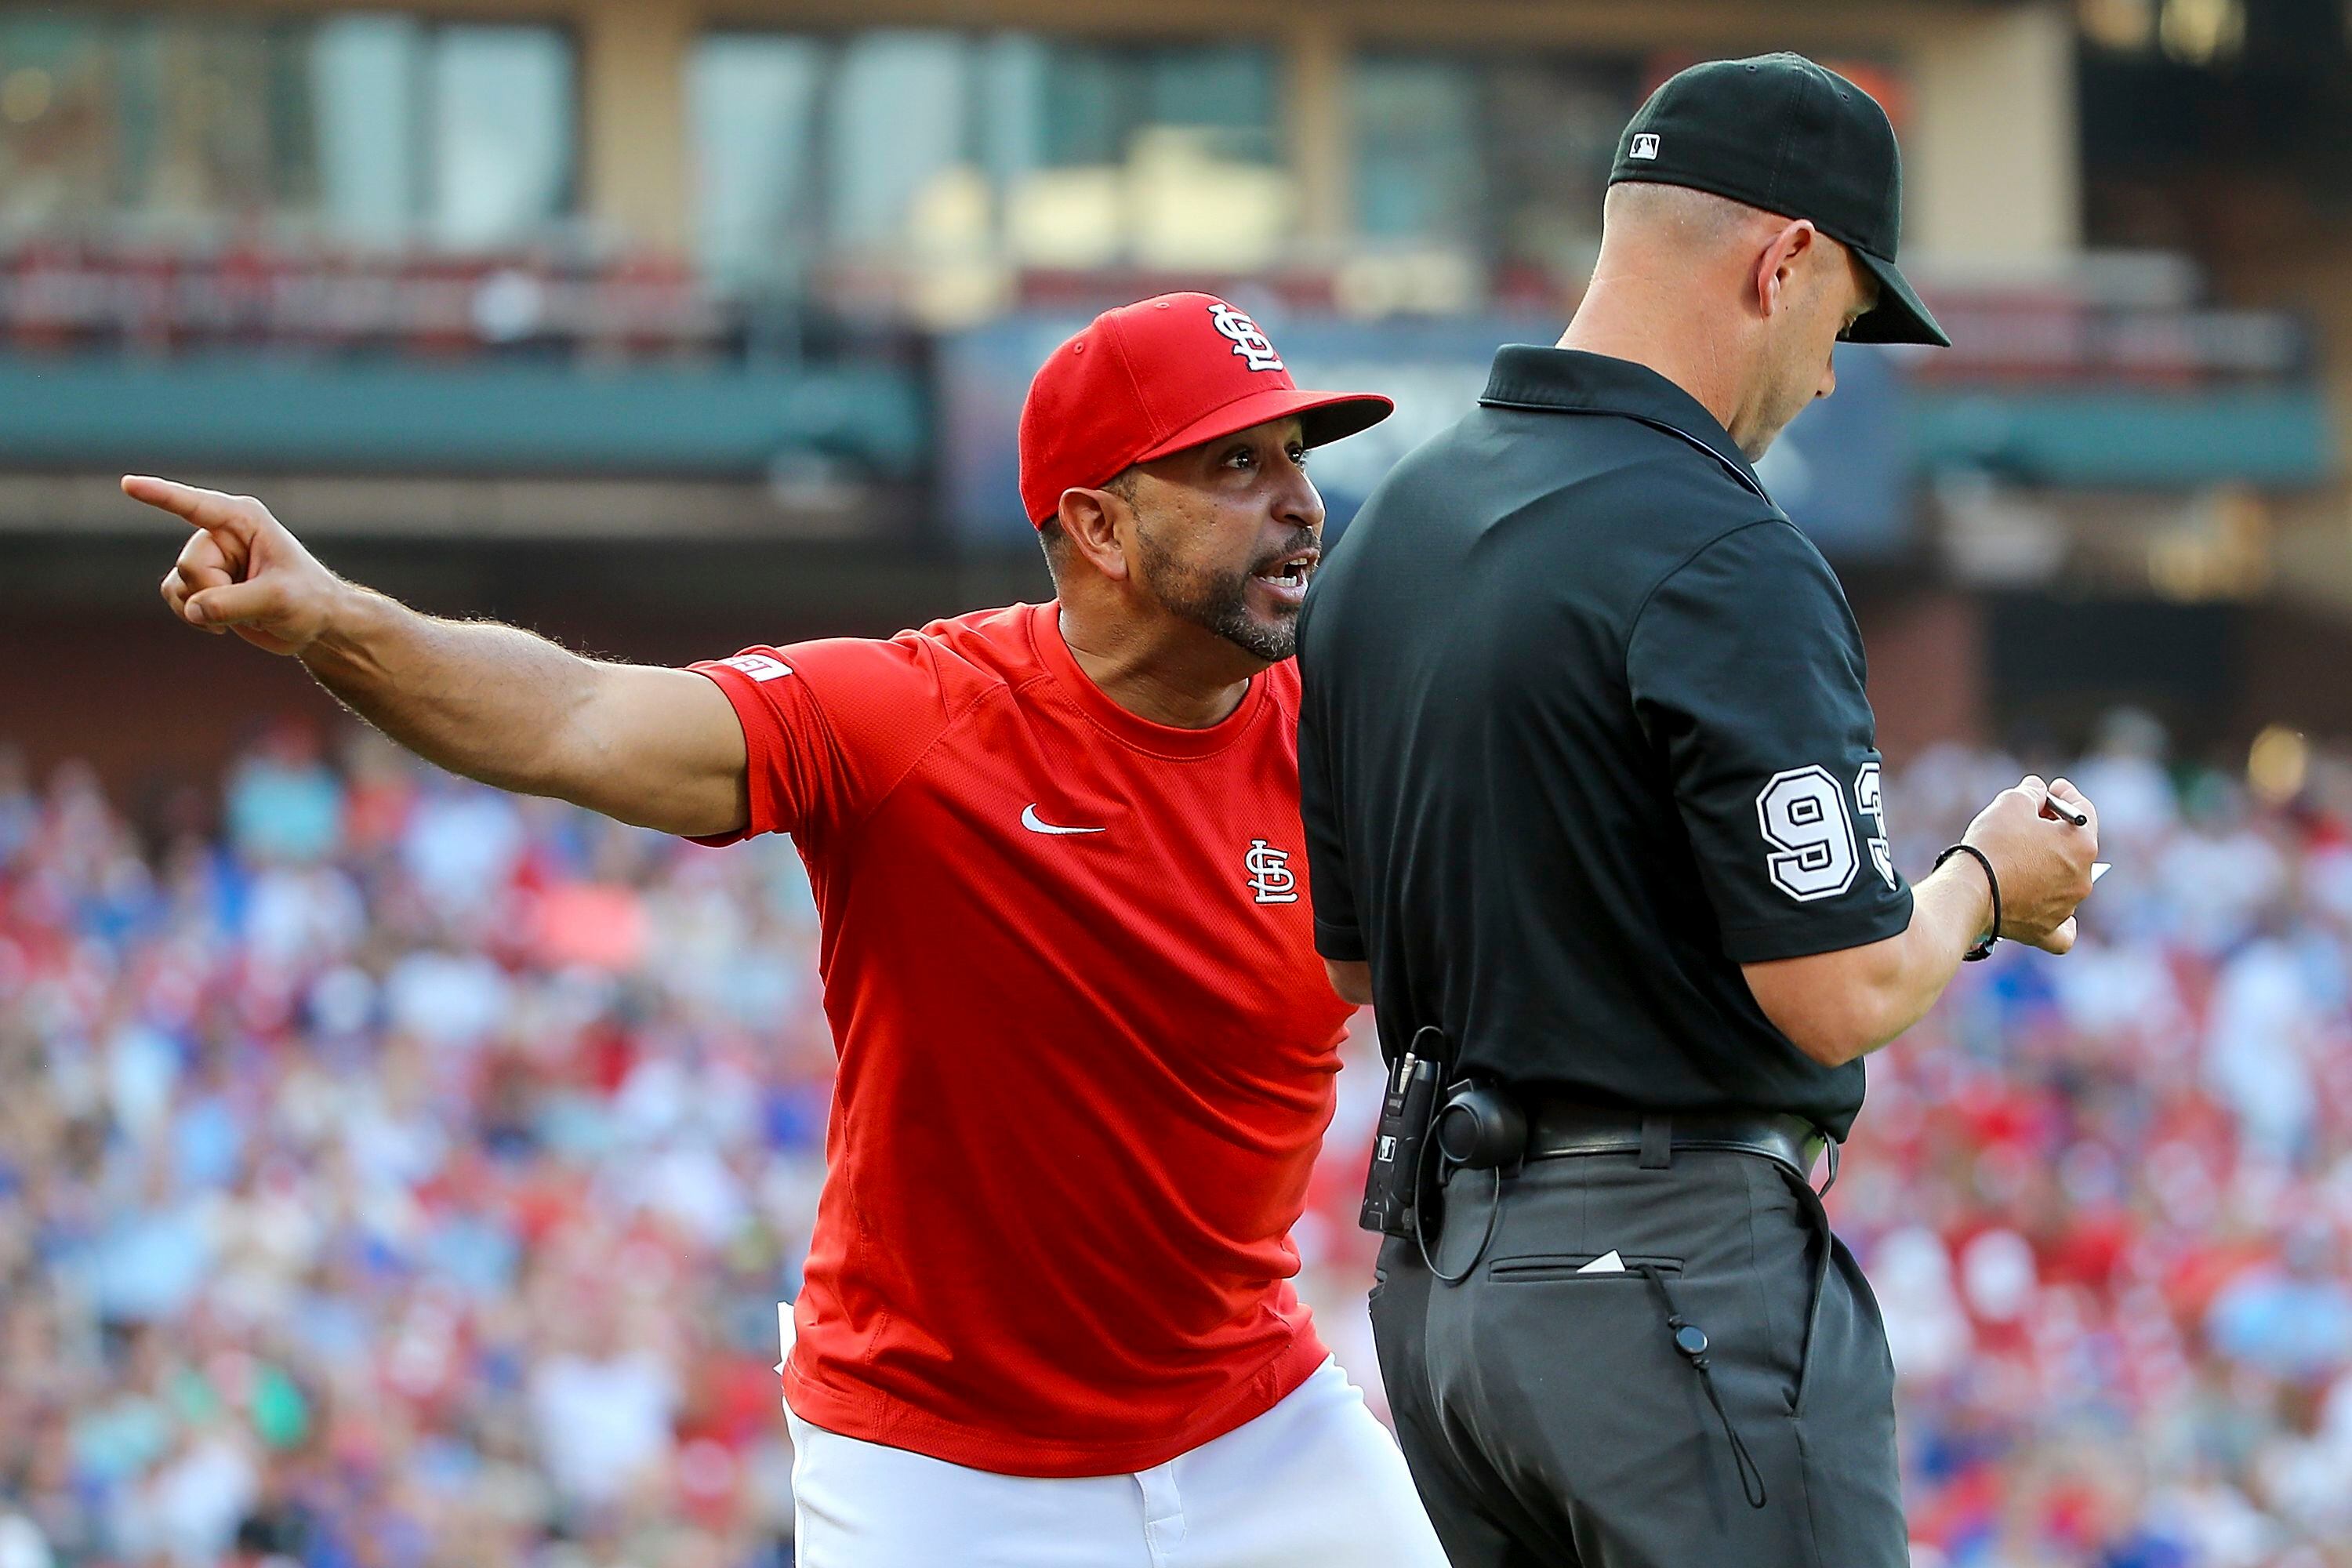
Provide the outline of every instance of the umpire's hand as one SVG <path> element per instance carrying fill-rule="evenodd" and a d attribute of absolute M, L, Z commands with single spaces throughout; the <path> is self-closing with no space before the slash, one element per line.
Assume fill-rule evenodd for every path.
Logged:
<path fill-rule="evenodd" d="M 2092 867 L 2097 852 L 2098 817 L 2095 808 L 2072 784 L 2062 778 L 2051 784 L 2031 774 L 2001 794 L 1973 820 L 1963 840 L 1986 855 L 2000 878 L 2000 936 L 2059 953 L 2069 952 L 2077 936 L 2074 910 L 2092 889 Z M 2063 802 L 2085 822 L 2080 826 L 2057 816 L 2050 802 Z"/>

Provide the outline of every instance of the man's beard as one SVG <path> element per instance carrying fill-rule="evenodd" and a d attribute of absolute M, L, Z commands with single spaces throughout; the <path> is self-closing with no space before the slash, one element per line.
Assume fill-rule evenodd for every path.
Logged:
<path fill-rule="evenodd" d="M 1249 584 L 1257 572 L 1315 542 L 1315 535 L 1303 531 L 1280 549 L 1228 573 L 1182 564 L 1148 531 L 1138 534 L 1144 581 L 1167 609 L 1269 664 L 1293 658 L 1297 646 L 1296 612 L 1285 608 L 1272 620 L 1252 614 L 1246 599 Z"/>

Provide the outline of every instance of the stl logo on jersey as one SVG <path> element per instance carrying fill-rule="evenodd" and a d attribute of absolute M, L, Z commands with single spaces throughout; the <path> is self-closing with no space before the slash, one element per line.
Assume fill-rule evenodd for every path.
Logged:
<path fill-rule="evenodd" d="M 1286 368 L 1270 341 L 1252 319 L 1222 301 L 1216 301 L 1210 309 L 1216 330 L 1234 343 L 1233 353 L 1245 358 L 1252 371 L 1282 371 Z"/>
<path fill-rule="evenodd" d="M 1265 838 L 1255 838 L 1244 859 L 1255 902 L 1261 904 L 1286 904 L 1298 902 L 1296 874 L 1287 867 L 1288 852 L 1275 848 Z"/>

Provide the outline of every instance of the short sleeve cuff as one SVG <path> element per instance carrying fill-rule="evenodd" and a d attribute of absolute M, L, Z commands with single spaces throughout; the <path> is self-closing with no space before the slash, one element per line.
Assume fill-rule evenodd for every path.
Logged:
<path fill-rule="evenodd" d="M 740 670 L 712 661 L 700 661 L 686 668 L 711 680 L 729 700 L 743 732 L 747 756 L 747 805 L 750 819 L 741 828 L 722 835 L 688 836 L 692 843 L 720 848 L 767 832 L 762 821 L 773 821 L 773 803 L 761 797 L 769 792 L 762 787 L 767 774 L 763 748 L 771 750 L 777 744 L 774 718 L 759 698 L 756 686 Z"/>
<path fill-rule="evenodd" d="M 1334 924 L 1318 918 L 1314 922 L 1314 939 L 1316 950 L 1322 957 L 1336 962 L 1355 963 L 1367 961 L 1367 952 L 1361 934 L 1355 927 Z"/>
<path fill-rule="evenodd" d="M 1803 957 L 1864 946 L 1901 934 L 1909 926 L 1913 911 L 1913 894 L 1907 886 L 1888 901 L 1870 910 L 1795 918 L 1763 926 L 1725 929 L 1722 934 L 1723 952 L 1734 963 L 1746 964 Z M 1322 928 L 1318 924 L 1318 946 Z"/>

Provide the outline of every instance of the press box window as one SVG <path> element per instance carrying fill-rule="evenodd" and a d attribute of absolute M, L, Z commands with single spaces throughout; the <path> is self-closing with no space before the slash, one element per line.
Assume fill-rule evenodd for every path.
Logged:
<path fill-rule="evenodd" d="M 331 242 L 394 247 L 425 241 L 456 249 L 493 248 L 534 239 L 573 210 L 577 132 L 575 49 L 570 34 L 555 26 L 433 23 L 394 14 L 337 13 L 315 19 L 243 18 L 48 8 L 0 11 L 0 238 L 41 234 L 204 237 L 258 222 L 281 237 L 311 233 Z"/>
<path fill-rule="evenodd" d="M 1276 150 L 1277 58 L 1259 45 L 1097 44 L 1035 36 L 890 29 L 834 37 L 763 33 L 714 33 L 697 44 L 688 79 L 697 182 L 698 243 L 707 269 L 732 289 L 790 293 L 811 288 L 840 298 L 876 287 L 898 289 L 934 306 L 984 306 L 1014 268 L 1127 266 L 1242 269 L 1273 261 L 1288 228 L 1292 188 Z"/>
<path fill-rule="evenodd" d="M 1547 290 L 1581 276 L 1597 250 L 1601 205 L 1619 131 L 1638 102 L 1639 72 L 1632 63 L 1576 58 L 1375 52 L 1357 57 L 1349 74 L 1347 97 L 1357 255 L 1369 260 L 1361 286 L 1375 289 L 1383 265 L 1397 274 L 1398 305 L 1445 310 L 1465 308 L 1490 289 L 1507 293 Z M 1417 278 L 1454 287 L 1425 300 L 1413 298 Z"/>

